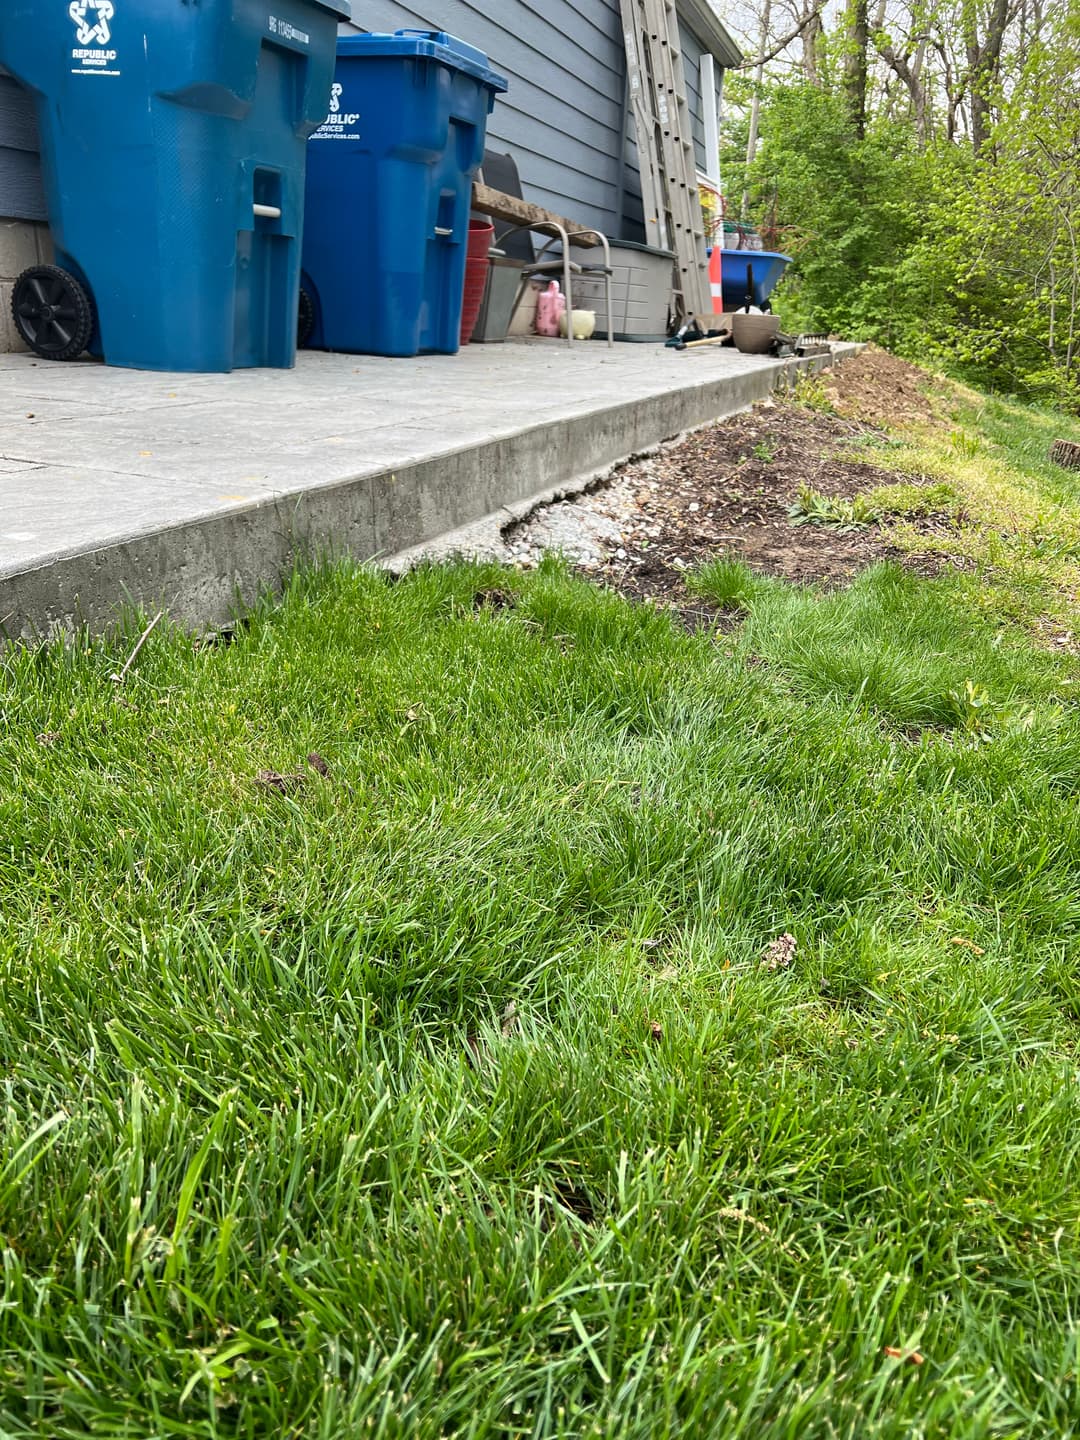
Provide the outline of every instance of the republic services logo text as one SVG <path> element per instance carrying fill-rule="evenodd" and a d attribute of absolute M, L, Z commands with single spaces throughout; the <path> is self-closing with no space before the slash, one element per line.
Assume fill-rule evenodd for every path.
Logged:
<path fill-rule="evenodd" d="M 116 15 L 113 0 L 72 0 L 68 8 L 68 14 L 75 27 L 76 48 L 71 50 L 72 74 L 120 75 L 115 66 L 118 57 L 116 49 L 109 48 L 112 37 L 111 23 Z"/>

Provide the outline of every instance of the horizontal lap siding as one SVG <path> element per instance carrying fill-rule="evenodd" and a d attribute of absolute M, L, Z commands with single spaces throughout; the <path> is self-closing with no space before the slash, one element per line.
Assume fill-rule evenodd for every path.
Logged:
<path fill-rule="evenodd" d="M 696 165 L 701 173 L 705 171 L 705 143 L 700 65 L 703 48 L 695 35 L 680 21 L 679 29 L 683 55 L 683 63 Z"/>
<path fill-rule="evenodd" d="M 37 130 L 31 97 L 8 76 L 0 70 L 0 216 L 15 219 L 43 220 L 46 215 L 37 151 L 38 145 Z"/>
<path fill-rule="evenodd" d="M 624 58 L 618 0 L 506 0 L 496 5 L 472 0 L 367 0 L 353 9 L 357 22 L 370 31 L 409 27 L 444 30 L 485 51 L 492 68 L 509 79 L 510 92 L 498 99 L 488 127 L 488 148 L 510 150 L 516 159 L 525 195 L 532 201 L 614 234 L 618 219 L 621 170 L 619 152 L 624 76 Z"/>

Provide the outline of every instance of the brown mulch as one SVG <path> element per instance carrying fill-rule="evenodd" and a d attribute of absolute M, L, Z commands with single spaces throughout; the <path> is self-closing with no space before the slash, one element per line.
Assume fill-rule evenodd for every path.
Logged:
<path fill-rule="evenodd" d="M 750 411 L 692 434 L 649 457 L 631 461 L 573 504 L 616 523 L 623 543 L 604 543 L 596 560 L 585 565 L 588 574 L 628 595 L 670 606 L 690 629 L 716 625 L 716 612 L 686 591 L 684 573 L 721 554 L 743 560 L 752 571 L 803 583 L 841 584 L 879 559 L 895 559 L 922 573 L 934 574 L 947 562 L 939 555 L 914 556 L 896 551 L 878 524 L 847 532 L 816 524 L 793 525 L 789 512 L 804 485 L 830 497 L 849 498 L 895 481 L 913 484 L 912 475 L 891 473 L 860 458 L 860 446 L 880 447 L 875 458 L 886 459 L 889 438 L 881 422 L 934 423 L 934 413 L 923 372 L 873 347 L 820 377 L 833 407 L 844 414 L 830 414 L 787 401 L 767 401 Z M 954 525 L 948 516 L 932 516 L 907 521 L 929 534 L 941 535 Z M 529 541 L 529 521 L 511 531 L 511 539 Z"/>
<path fill-rule="evenodd" d="M 817 525 L 793 525 L 788 514 L 804 484 L 826 495 L 847 498 L 880 485 L 889 477 L 862 461 L 837 457 L 837 443 L 851 436 L 851 425 L 787 404 L 758 409 L 692 435 L 668 451 L 619 476 L 607 493 L 617 503 L 628 561 L 609 561 L 608 579 L 642 597 L 681 587 L 680 572 L 720 553 L 740 557 L 753 571 L 799 580 L 843 580 L 874 561 L 882 547 L 875 528 L 845 533 Z M 628 484 L 634 487 L 633 508 L 624 504 Z M 614 576 L 621 563 L 625 572 L 621 582 Z M 602 504 L 607 497 L 599 491 L 594 499 Z"/>

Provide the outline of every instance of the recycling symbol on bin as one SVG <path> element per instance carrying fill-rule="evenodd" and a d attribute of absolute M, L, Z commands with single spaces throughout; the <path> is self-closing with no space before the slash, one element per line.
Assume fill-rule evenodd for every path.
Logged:
<path fill-rule="evenodd" d="M 97 44 L 103 46 L 108 45 L 111 35 L 109 24 L 114 15 L 114 5 L 111 0 L 73 0 L 69 8 L 69 15 L 77 28 L 77 43 L 82 46 Z M 88 20 L 88 16 L 96 17 Z"/>

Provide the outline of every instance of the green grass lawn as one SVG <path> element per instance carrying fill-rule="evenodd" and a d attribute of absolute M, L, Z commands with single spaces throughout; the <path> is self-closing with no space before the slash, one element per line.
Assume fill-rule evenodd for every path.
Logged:
<path fill-rule="evenodd" d="M 976 569 L 926 582 L 887 565 L 826 596 L 715 566 L 696 582 L 744 614 L 737 632 L 687 636 L 666 616 L 589 587 L 550 563 L 534 576 L 460 565 L 389 580 L 343 567 L 298 578 L 230 644 L 201 648 L 159 626 L 120 685 L 114 682 L 144 622 L 107 642 L 9 652 L 0 671 L 0 1047 L 4 1144 L 0 1159 L 0 1435 L 57 1437 L 748 1437 L 1032 1437 L 1080 1435 L 1080 662 L 1033 628 L 1039 616 L 1066 616 L 1078 487 L 1040 469 L 1039 419 L 998 402 L 956 452 L 955 484 L 1001 501 L 1002 476 L 1031 502 L 1015 543 L 984 533 Z M 762 964 L 767 946 L 786 933 L 798 942 L 790 966 Z M 494 586 L 517 603 L 476 604 Z"/>

